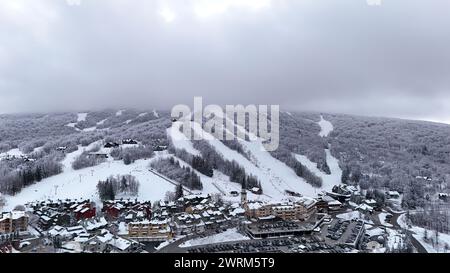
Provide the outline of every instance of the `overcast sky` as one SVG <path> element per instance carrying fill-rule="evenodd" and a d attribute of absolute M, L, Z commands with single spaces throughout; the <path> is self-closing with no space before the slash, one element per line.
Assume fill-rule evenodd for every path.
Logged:
<path fill-rule="evenodd" d="M 381 6 L 371 6 L 364 0 L 174 0 L 161 1 L 125 0 L 81 0 L 81 5 L 68 5 L 79 0 L 0 0 L 0 113 L 40 111 L 85 110 L 112 107 L 129 107 L 167 109 L 178 103 L 192 104 L 194 96 L 203 96 L 205 103 L 228 104 L 280 104 L 282 109 L 315 111 L 425 119 L 450 122 L 450 0 L 382 0 Z"/>

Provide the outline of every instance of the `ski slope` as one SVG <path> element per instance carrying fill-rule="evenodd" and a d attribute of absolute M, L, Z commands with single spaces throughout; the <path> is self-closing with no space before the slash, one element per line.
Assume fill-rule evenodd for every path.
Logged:
<path fill-rule="evenodd" d="M 196 149 L 194 148 L 192 143 L 180 130 L 180 129 L 184 122 L 178 121 L 177 122 L 173 122 L 172 126 L 167 129 L 167 133 L 173 144 L 175 148 L 182 150 L 184 149 L 187 152 L 193 155 L 198 156 L 200 155 L 200 152 Z"/>
<path fill-rule="evenodd" d="M 83 131 L 87 130 L 88 131 L 94 131 L 95 129 L 95 128 L 92 130 L 92 128 L 90 128 L 83 130 L 81 130 L 75 126 L 80 122 L 86 121 L 86 120 L 88 113 L 77 113 L 77 121 L 75 122 L 66 124 L 67 127 L 70 127 L 76 130 L 77 131 Z"/>
<path fill-rule="evenodd" d="M 302 178 L 297 176 L 292 169 L 282 162 L 271 156 L 271 154 L 265 150 L 261 139 L 253 135 L 250 136 L 251 141 L 242 140 L 238 140 L 243 147 L 250 156 L 250 160 L 245 157 L 241 154 L 229 148 L 209 133 L 203 130 L 200 124 L 193 122 L 189 122 L 191 128 L 196 135 L 201 136 L 203 140 L 207 141 L 213 148 L 227 160 L 237 162 L 245 169 L 247 173 L 256 176 L 261 183 L 263 189 L 264 195 L 249 195 L 249 200 L 279 200 L 287 198 L 286 190 L 297 192 L 306 196 L 316 196 L 320 190 L 315 188 L 309 184 Z M 180 149 L 184 149 L 191 154 L 196 155 L 200 155 L 199 151 L 193 148 L 192 143 L 180 130 L 184 122 L 178 121 L 173 123 L 172 127 L 168 129 L 168 133 L 175 147 Z M 250 134 L 243 128 L 236 126 L 237 129 L 243 131 L 248 135 Z M 208 177 L 202 177 L 202 181 L 208 181 Z M 203 186 L 207 188 L 208 182 Z M 220 182 L 218 182 L 212 185 L 216 185 Z"/>
<path fill-rule="evenodd" d="M 77 122 L 81 122 L 86 121 L 86 120 L 88 113 L 78 113 L 77 116 Z"/>
<path fill-rule="evenodd" d="M 245 170 L 249 174 L 256 176 L 259 180 L 263 189 L 264 195 L 260 196 L 254 196 L 255 199 L 264 199 L 279 200 L 287 198 L 285 191 L 288 190 L 297 192 L 307 196 L 312 196 L 317 194 L 316 190 L 304 180 L 296 175 L 294 171 L 286 165 L 273 157 L 264 148 L 261 140 L 255 136 L 251 136 L 252 141 L 238 140 L 244 148 L 251 156 L 251 160 L 249 160 L 241 154 L 229 148 L 220 141 L 207 132 L 197 123 L 191 121 L 191 126 L 196 134 L 200 135 L 220 154 L 226 159 L 230 161 L 237 161 Z M 245 130 L 237 126 L 238 130 Z"/>
<path fill-rule="evenodd" d="M 322 179 L 323 183 L 321 189 L 327 191 L 331 191 L 335 185 L 339 185 L 341 180 L 342 174 L 342 170 L 339 165 L 339 161 L 332 155 L 330 149 L 325 149 L 326 157 L 326 161 L 330 169 L 331 174 L 327 174 L 317 168 L 317 164 L 308 159 L 306 156 L 298 154 L 294 154 L 294 156 L 300 163 L 306 167 L 316 175 Z M 325 120 L 321 115 L 321 121 L 317 122 L 321 129 L 319 136 L 324 137 L 328 136 L 333 130 L 333 126 L 330 121 Z"/>
<path fill-rule="evenodd" d="M 335 185 L 339 185 L 341 180 L 342 174 L 342 170 L 339 166 L 339 163 L 337 159 L 331 155 L 330 149 L 325 149 L 326 156 L 326 160 L 332 174 L 327 174 L 317 168 L 317 164 L 311 161 L 304 155 L 294 154 L 295 158 L 303 165 L 306 167 L 316 175 L 321 178 L 323 182 L 321 190 L 331 191 Z"/>
<path fill-rule="evenodd" d="M 321 130 L 319 134 L 320 137 L 325 137 L 329 136 L 329 135 L 333 130 L 334 129 L 332 123 L 324 119 L 322 115 L 320 116 L 321 120 L 318 123 L 319 127 L 320 125 Z"/>
<path fill-rule="evenodd" d="M 174 191 L 175 187 L 163 179 L 149 172 L 148 163 L 162 155 L 159 154 L 149 160 L 139 160 L 132 164 L 128 165 L 123 164 L 123 161 L 115 161 L 110 158 L 108 161 L 97 166 L 87 168 L 79 170 L 73 170 L 71 164 L 77 156 L 83 152 L 81 146 L 78 151 L 68 154 L 62 162 L 63 166 L 63 173 L 50 177 L 28 187 L 24 188 L 21 192 L 14 196 L 5 195 L 6 204 L 3 210 L 7 211 L 12 209 L 17 205 L 37 200 L 56 199 L 70 198 L 71 199 L 77 198 L 90 199 L 99 204 L 99 201 L 96 187 L 98 181 L 103 180 L 112 175 L 125 175 L 129 174 L 135 176 L 140 183 L 139 193 L 136 198 L 143 200 L 151 200 L 151 201 L 163 199 L 167 191 Z"/>

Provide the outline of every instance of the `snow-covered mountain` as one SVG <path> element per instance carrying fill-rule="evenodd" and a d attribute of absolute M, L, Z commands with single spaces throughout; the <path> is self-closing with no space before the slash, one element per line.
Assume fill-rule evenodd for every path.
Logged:
<path fill-rule="evenodd" d="M 154 201 L 165 198 L 167 192 L 174 192 L 176 183 L 185 183 L 182 179 L 169 179 L 149 166 L 152 162 L 171 157 L 178 161 L 181 166 L 190 167 L 201 180 L 202 190 L 184 189 L 189 192 L 217 194 L 230 201 L 239 203 L 241 186 L 238 181 L 216 168 L 210 177 L 192 166 L 189 158 L 204 156 L 197 148 L 198 144 L 184 136 L 181 131 L 182 121 L 172 121 L 167 111 L 151 110 L 147 111 L 122 109 L 93 112 L 23 115 L 0 115 L 0 188 L 6 200 L 5 210 L 35 200 L 70 198 L 88 198 L 98 201 L 97 182 L 116 175 L 134 175 L 141 184 L 137 198 Z M 450 126 L 421 122 L 324 114 L 283 112 L 280 117 L 280 146 L 278 154 L 265 151 L 260 138 L 255 141 L 237 140 L 238 149 L 205 133 L 200 124 L 190 122 L 195 134 L 203 135 L 206 143 L 225 161 L 237 163 L 250 176 L 256 178 L 262 190 L 262 194 L 248 193 L 249 200 L 277 200 L 292 197 L 293 193 L 313 197 L 341 183 L 344 167 L 352 182 L 367 187 L 364 183 L 373 183 L 373 186 L 399 190 L 403 192 L 410 191 L 406 182 L 396 181 L 394 175 L 411 178 L 416 176 L 431 177 L 436 180 L 445 178 L 445 164 L 449 159 L 448 145 L 439 149 L 435 146 L 449 141 L 444 135 L 450 131 Z M 135 139 L 143 147 L 150 147 L 158 151 L 150 158 L 141 158 L 127 165 L 110 153 L 114 150 L 102 148 L 107 142 L 119 142 L 125 139 Z M 61 163 L 61 170 L 25 185 L 20 179 L 22 170 L 47 167 L 49 161 Z M 107 155 L 108 159 L 92 166 L 74 170 L 71 163 L 82 155 L 93 151 Z M 291 157 L 313 176 L 320 178 L 320 186 L 311 184 L 284 158 Z M 400 154 L 405 158 L 420 157 L 421 166 L 412 169 L 410 163 L 401 163 Z M 426 167 L 426 161 L 433 162 L 434 172 Z M 188 158 L 179 156 L 175 151 L 182 151 L 188 154 Z M 64 153 L 58 152 L 61 147 L 65 148 Z M 393 130 L 396 125 L 402 130 Z"/>

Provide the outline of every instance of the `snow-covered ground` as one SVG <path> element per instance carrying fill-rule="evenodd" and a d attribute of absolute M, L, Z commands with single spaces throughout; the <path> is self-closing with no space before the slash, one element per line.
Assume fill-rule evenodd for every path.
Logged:
<path fill-rule="evenodd" d="M 333 130 L 333 126 L 332 123 L 324 119 L 322 115 L 321 117 L 321 119 L 318 123 L 321 128 L 321 130 L 319 134 L 319 136 L 323 137 L 327 137 Z"/>
<path fill-rule="evenodd" d="M 139 160 L 132 164 L 124 166 L 123 161 L 113 161 L 111 158 L 106 162 L 96 166 L 79 170 L 73 170 L 71 164 L 78 155 L 84 150 L 80 147 L 78 151 L 68 154 L 62 162 L 63 166 L 63 173 L 45 179 L 37 183 L 23 189 L 21 192 L 14 196 L 5 195 L 6 203 L 4 210 L 7 211 L 12 209 L 17 205 L 37 200 L 55 199 L 72 198 L 70 199 L 79 198 L 90 199 L 99 203 L 96 186 L 98 181 L 103 180 L 112 175 L 123 175 L 130 174 L 136 177 L 140 183 L 139 193 L 137 198 L 143 200 L 151 200 L 151 201 L 163 199 L 167 191 L 174 191 L 175 186 L 148 171 L 148 166 L 150 162 L 159 156 L 159 155 L 150 160 Z"/>
<path fill-rule="evenodd" d="M 104 119 L 98 122 L 97 121 L 97 125 L 102 125 L 109 119 Z"/>
<path fill-rule="evenodd" d="M 427 251 L 429 253 L 445 253 L 450 251 L 450 234 L 438 233 L 437 240 L 436 239 L 436 232 L 429 230 L 425 231 L 426 229 L 414 226 L 408 230 L 410 230 L 416 234 L 412 234 L 421 244 Z M 425 239 L 425 233 L 427 233 L 427 239 Z"/>
<path fill-rule="evenodd" d="M 402 249 L 404 244 L 405 235 L 400 233 L 398 230 L 395 230 L 390 228 L 386 228 L 386 233 L 387 231 L 388 236 L 386 244 L 388 249 Z"/>
<path fill-rule="evenodd" d="M 340 219 L 349 221 L 352 220 L 363 220 L 364 222 L 364 223 L 373 225 L 374 224 L 372 220 L 368 219 L 365 219 L 364 214 L 358 211 L 349 211 L 351 212 L 342 213 L 335 216 Z"/>
<path fill-rule="evenodd" d="M 125 110 L 120 110 L 116 112 L 116 116 L 121 116 Z"/>
<path fill-rule="evenodd" d="M 421 227 L 413 226 L 408 225 L 406 217 L 406 214 L 402 214 L 397 220 L 397 222 L 402 228 L 407 229 L 413 232 L 414 238 L 425 248 L 428 253 L 436 253 L 449 252 L 450 246 L 450 234 L 438 233 L 438 239 L 436 244 L 436 232 L 430 230 L 424 231 L 427 229 Z M 427 239 L 425 239 L 425 233 L 427 233 Z M 448 249 L 446 249 L 446 245 Z"/>
<path fill-rule="evenodd" d="M 378 218 L 381 224 L 382 225 L 386 227 L 393 227 L 393 225 L 387 222 L 386 219 L 387 216 L 390 215 L 392 216 L 392 214 L 385 212 L 381 212 L 378 216 Z"/>
<path fill-rule="evenodd" d="M 0 153 L 0 159 L 4 157 L 11 156 L 19 157 L 25 155 L 17 148 L 15 148 L 3 153 Z"/>
<path fill-rule="evenodd" d="M 152 112 L 154 116 L 154 117 L 159 118 L 159 113 L 155 110 L 152 111 Z"/>
<path fill-rule="evenodd" d="M 330 192 L 335 185 L 339 185 L 341 181 L 342 171 L 339 165 L 339 161 L 335 157 L 331 155 L 330 149 L 325 149 L 327 163 L 330 169 L 331 174 L 327 174 L 317 168 L 317 164 L 309 160 L 306 156 L 297 154 L 294 155 L 297 160 L 311 171 L 316 175 L 321 178 L 323 182 L 322 189 Z"/>
<path fill-rule="evenodd" d="M 234 160 L 240 164 L 245 169 L 247 173 L 256 176 L 261 183 L 264 192 L 264 196 L 258 196 L 259 199 L 265 199 L 278 200 L 286 198 L 285 190 L 295 191 L 307 196 L 313 196 L 317 194 L 316 189 L 307 183 L 301 178 L 297 176 L 293 170 L 283 163 L 272 157 L 264 148 L 260 139 L 257 139 L 252 141 L 238 140 L 244 148 L 250 155 L 251 161 L 239 153 L 229 148 L 220 141 L 204 130 L 198 123 L 192 122 L 191 125 L 196 135 L 202 135 L 205 140 L 220 154 L 226 159 L 230 161 Z M 239 129 L 239 126 L 235 126 Z"/>
<path fill-rule="evenodd" d="M 220 154 L 226 159 L 230 161 L 237 161 L 245 169 L 247 173 L 255 176 L 260 180 L 264 193 L 262 196 L 255 195 L 249 196 L 249 200 L 258 199 L 272 199 L 279 200 L 287 197 L 285 191 L 288 190 L 300 193 L 307 196 L 314 196 L 318 194 L 321 189 L 316 189 L 306 182 L 304 179 L 297 176 L 294 171 L 285 164 L 271 156 L 264 148 L 260 139 L 252 136 L 255 140 L 250 141 L 238 140 L 243 147 L 250 156 L 250 160 L 245 157 L 241 154 L 229 148 L 220 141 L 204 130 L 198 123 L 192 122 L 189 123 L 195 134 L 200 136 L 212 146 Z M 200 155 L 199 151 L 192 147 L 192 142 L 179 130 L 183 123 L 181 120 L 173 123 L 172 127 L 168 129 L 168 133 L 172 140 L 174 146 L 180 149 L 184 149 L 189 153 L 195 155 Z M 238 130 L 244 130 L 244 129 L 237 126 Z"/>
<path fill-rule="evenodd" d="M 81 122 L 86 121 L 86 120 L 88 113 L 78 113 L 77 116 L 77 122 Z"/>
<path fill-rule="evenodd" d="M 230 242 L 237 241 L 250 240 L 250 238 L 242 234 L 237 231 L 237 228 L 231 228 L 233 229 L 228 229 L 227 231 L 213 235 L 202 238 L 198 238 L 190 240 L 187 241 L 180 245 L 180 247 L 184 248 L 189 247 L 219 243 Z"/>
<path fill-rule="evenodd" d="M 332 155 L 329 149 L 325 149 L 327 163 L 330 169 L 331 174 L 327 174 L 317 168 L 317 164 L 313 162 L 303 155 L 295 154 L 294 155 L 297 160 L 311 171 L 316 175 L 321 178 L 323 182 L 322 186 L 322 190 L 331 191 L 335 185 L 339 185 L 341 181 L 342 171 L 339 165 L 339 161 Z M 328 121 L 324 120 L 321 115 L 321 121 L 318 123 L 321 128 L 321 132 L 319 134 L 321 137 L 329 135 L 333 129 L 332 124 Z"/>
<path fill-rule="evenodd" d="M 76 128 L 76 125 L 80 122 L 86 121 L 86 120 L 88 113 L 78 113 L 77 116 L 77 122 L 71 123 L 66 124 L 67 127 L 69 127 L 73 128 L 77 131 L 81 131 L 80 129 Z M 82 131 L 88 130 L 87 131 L 95 130 L 95 127 L 93 130 L 90 128 L 86 129 Z"/>
<path fill-rule="evenodd" d="M 366 230 L 366 234 L 370 236 L 370 237 L 381 236 L 386 232 L 382 229 L 378 227 L 373 227 L 375 228 L 371 228 Z"/>
<path fill-rule="evenodd" d="M 96 130 L 98 128 L 94 127 L 88 127 L 90 128 L 86 128 L 81 131 L 85 132 L 91 132 Z"/>
<path fill-rule="evenodd" d="M 182 150 L 183 148 L 187 152 L 193 155 L 200 155 L 200 152 L 193 147 L 192 143 L 180 130 L 180 129 L 183 124 L 183 122 L 179 121 L 173 123 L 171 127 L 167 129 L 167 133 L 171 140 L 175 148 Z"/>

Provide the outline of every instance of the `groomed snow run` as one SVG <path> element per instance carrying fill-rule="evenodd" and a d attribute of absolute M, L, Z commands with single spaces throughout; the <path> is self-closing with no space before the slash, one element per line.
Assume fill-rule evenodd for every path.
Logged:
<path fill-rule="evenodd" d="M 319 134 L 320 137 L 326 137 L 333 131 L 333 127 L 332 123 L 324 119 L 322 115 L 320 116 L 321 120 L 318 123 L 319 127 L 320 125 L 321 130 Z"/>
<path fill-rule="evenodd" d="M 330 169 L 331 174 L 327 174 L 317 168 L 317 164 L 308 159 L 305 155 L 294 154 L 295 158 L 303 165 L 306 167 L 316 175 L 321 178 L 323 182 L 322 189 L 330 192 L 335 185 L 339 185 L 341 181 L 342 171 L 339 165 L 339 161 L 332 155 L 329 149 L 325 149 L 326 157 L 326 161 Z M 321 116 L 321 121 L 318 123 L 321 128 L 321 132 L 319 134 L 321 137 L 329 135 L 334 128 L 330 122 L 323 119 L 323 116 Z"/>
<path fill-rule="evenodd" d="M 196 156 L 200 155 L 200 152 L 193 147 L 192 143 L 180 130 L 180 129 L 183 124 L 183 122 L 179 121 L 173 123 L 171 127 L 167 129 L 167 133 L 169 137 L 172 141 L 172 143 L 177 149 L 184 150 L 189 153 Z"/>
<path fill-rule="evenodd" d="M 86 121 L 86 120 L 88 113 L 78 113 L 77 116 L 77 122 L 81 122 Z"/>
<path fill-rule="evenodd" d="M 327 163 L 330 169 L 331 174 L 327 174 L 317 168 L 317 164 L 311 161 L 304 155 L 294 154 L 295 158 L 303 165 L 306 167 L 316 175 L 321 178 L 323 182 L 321 190 L 331 191 L 335 185 L 339 185 L 341 181 L 342 171 L 339 165 L 339 161 L 331 155 L 330 149 L 325 149 Z"/>
<path fill-rule="evenodd" d="M 238 140 L 251 155 L 252 160 L 250 161 L 240 153 L 229 148 L 220 141 L 207 132 L 197 123 L 190 122 L 195 134 L 200 135 L 220 154 L 226 159 L 230 161 L 236 161 L 244 168 L 247 173 L 256 176 L 259 180 L 263 189 L 264 195 L 256 197 L 259 199 L 281 200 L 287 198 L 285 190 L 289 190 L 297 192 L 307 196 L 312 196 L 316 195 L 316 190 L 312 186 L 308 184 L 301 178 L 297 176 L 293 170 L 283 163 L 272 157 L 268 152 L 264 150 L 261 140 L 257 139 L 253 141 Z"/>

